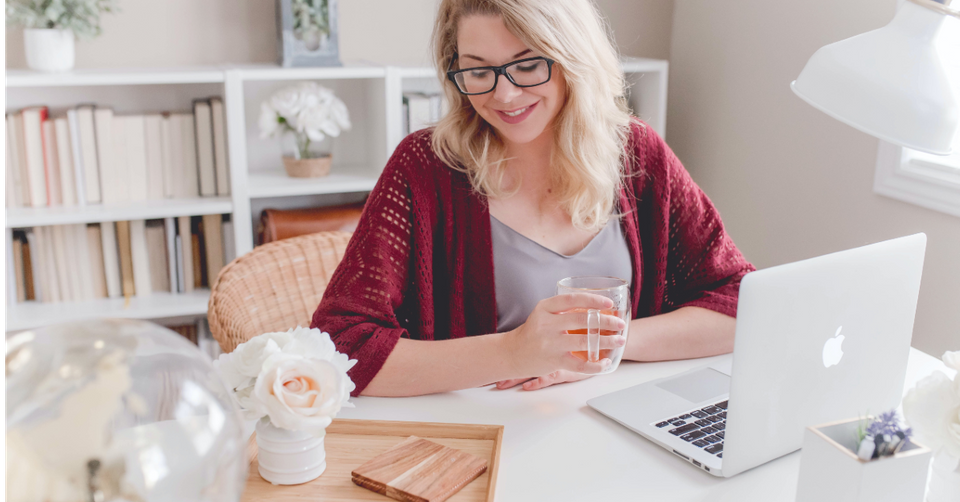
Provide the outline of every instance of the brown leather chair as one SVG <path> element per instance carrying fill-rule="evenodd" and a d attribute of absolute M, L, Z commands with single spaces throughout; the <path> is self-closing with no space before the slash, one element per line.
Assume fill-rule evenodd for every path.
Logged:
<path fill-rule="evenodd" d="M 238 345 L 255 336 L 268 332 L 284 331 L 299 326 L 308 327 L 331 276 L 342 259 L 346 247 L 352 233 L 335 231 L 317 233 L 281 240 L 260 246 L 235 260 L 222 269 L 212 289 L 208 307 L 208 319 L 211 332 L 224 352 L 230 352 Z"/>

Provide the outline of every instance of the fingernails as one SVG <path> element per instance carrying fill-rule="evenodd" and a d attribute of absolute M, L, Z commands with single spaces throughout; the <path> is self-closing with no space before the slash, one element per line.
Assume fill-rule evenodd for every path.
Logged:
<path fill-rule="evenodd" d="M 606 358 L 601 361 L 601 366 L 605 369 L 609 368 L 611 366 L 612 362 L 610 359 L 606 359 Z"/>
<path fill-rule="evenodd" d="M 610 298 L 605 298 L 604 300 L 604 304 L 606 308 L 610 308 L 613 307 L 614 303 L 613 300 L 609 299 Z"/>
<path fill-rule="evenodd" d="M 621 335 L 617 335 L 617 345 L 620 346 L 624 346 L 626 342 L 626 338 L 625 337 Z"/>

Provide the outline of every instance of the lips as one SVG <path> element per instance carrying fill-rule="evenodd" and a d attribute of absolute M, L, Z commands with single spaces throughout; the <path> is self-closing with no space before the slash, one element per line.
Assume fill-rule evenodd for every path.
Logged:
<path fill-rule="evenodd" d="M 524 108 L 520 108 L 508 111 L 509 113 L 506 111 L 496 110 L 496 112 L 503 121 L 509 124 L 516 124 L 521 122 L 529 116 L 539 103 L 538 102 Z"/>

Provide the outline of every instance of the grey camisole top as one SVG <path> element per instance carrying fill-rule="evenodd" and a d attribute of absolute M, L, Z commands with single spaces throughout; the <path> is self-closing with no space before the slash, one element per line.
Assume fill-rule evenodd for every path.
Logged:
<path fill-rule="evenodd" d="M 524 323 L 538 302 L 556 295 L 558 281 L 566 277 L 594 275 L 618 277 L 632 282 L 632 265 L 628 247 L 618 218 L 611 218 L 607 225 L 578 253 L 568 256 L 560 254 L 543 246 L 515 231 L 491 215 L 491 233 L 493 249 L 496 300 L 499 332 L 509 331 Z"/>

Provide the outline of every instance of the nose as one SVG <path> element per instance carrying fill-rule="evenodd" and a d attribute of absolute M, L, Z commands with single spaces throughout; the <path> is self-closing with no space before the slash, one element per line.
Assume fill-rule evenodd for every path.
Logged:
<path fill-rule="evenodd" d="M 502 103 L 508 103 L 517 97 L 522 93 L 522 89 L 516 86 L 504 75 L 497 75 L 498 80 L 494 92 L 494 99 Z"/>

